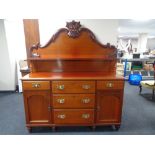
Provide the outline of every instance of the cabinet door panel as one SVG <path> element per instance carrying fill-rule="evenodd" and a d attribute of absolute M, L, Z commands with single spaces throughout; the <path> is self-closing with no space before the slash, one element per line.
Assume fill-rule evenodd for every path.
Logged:
<path fill-rule="evenodd" d="M 122 95 L 121 91 L 119 92 L 118 90 L 117 92 L 113 91 L 105 92 L 107 91 L 98 91 L 97 96 L 97 123 L 103 123 L 107 124 L 114 123 L 120 123 L 121 119 L 122 100 Z"/>
<path fill-rule="evenodd" d="M 35 124 L 38 123 L 43 124 L 47 124 L 51 122 L 51 115 L 49 109 L 48 109 L 50 105 L 50 93 L 47 91 L 27 91 L 25 92 L 24 93 L 25 107 L 26 113 L 26 117 L 27 123 Z"/>

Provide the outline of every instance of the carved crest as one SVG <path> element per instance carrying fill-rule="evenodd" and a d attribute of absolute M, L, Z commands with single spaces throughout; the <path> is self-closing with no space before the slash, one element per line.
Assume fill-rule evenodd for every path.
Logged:
<path fill-rule="evenodd" d="M 111 43 L 107 43 L 107 45 L 104 45 L 98 41 L 93 32 L 89 29 L 81 26 L 80 22 L 77 22 L 73 20 L 74 21 L 68 22 L 66 23 L 66 27 L 68 28 L 62 28 L 57 31 L 51 38 L 44 46 L 41 46 L 40 43 L 36 43 L 38 44 L 32 46 L 30 49 L 30 51 L 33 51 L 35 49 L 37 50 L 39 48 L 45 48 L 55 41 L 61 33 L 66 32 L 66 33 L 69 37 L 74 38 L 80 37 L 80 33 L 83 32 L 87 32 L 92 40 L 97 44 L 104 48 L 115 48 L 115 46 L 111 45 L 109 44 Z M 109 55 L 109 57 L 116 57 L 117 54 L 115 52 L 113 55 Z M 35 56 L 39 56 L 38 57 L 40 56 L 36 54 Z"/>
<path fill-rule="evenodd" d="M 75 38 L 79 36 L 80 34 L 80 30 L 81 26 L 80 22 L 76 22 L 73 20 L 72 22 L 68 22 L 66 23 L 66 27 L 67 27 L 69 32 L 68 33 L 69 36 L 73 38 Z"/>

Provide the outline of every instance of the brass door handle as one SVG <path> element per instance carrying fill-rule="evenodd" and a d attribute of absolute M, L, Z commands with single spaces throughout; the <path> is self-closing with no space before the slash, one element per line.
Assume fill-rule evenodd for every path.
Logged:
<path fill-rule="evenodd" d="M 110 82 L 105 85 L 109 88 L 112 88 L 113 87 L 113 83 Z"/>
<path fill-rule="evenodd" d="M 87 119 L 90 117 L 90 114 L 82 114 L 82 118 Z"/>
<path fill-rule="evenodd" d="M 57 116 L 59 119 L 65 119 L 66 115 L 65 114 L 61 114 Z"/>
<path fill-rule="evenodd" d="M 65 99 L 57 99 L 57 102 L 61 104 L 65 103 Z"/>
<path fill-rule="evenodd" d="M 50 106 L 48 106 L 48 111 L 51 111 L 52 109 L 52 107 Z"/>
<path fill-rule="evenodd" d="M 82 88 L 87 90 L 90 89 L 90 85 L 85 84 L 87 85 L 82 85 Z"/>
<path fill-rule="evenodd" d="M 57 89 L 62 90 L 64 90 L 65 86 L 63 85 L 57 85 Z"/>
<path fill-rule="evenodd" d="M 83 100 L 82 98 L 82 103 L 89 103 L 90 102 L 90 98 L 84 98 Z"/>
<path fill-rule="evenodd" d="M 32 83 L 32 88 L 40 88 L 41 85 L 38 83 Z"/>

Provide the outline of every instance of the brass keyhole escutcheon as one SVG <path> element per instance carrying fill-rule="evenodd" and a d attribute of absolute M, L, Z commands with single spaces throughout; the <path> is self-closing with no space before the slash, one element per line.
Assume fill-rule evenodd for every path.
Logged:
<path fill-rule="evenodd" d="M 109 88 L 112 88 L 113 87 L 113 83 L 109 82 L 109 84 L 108 82 L 106 86 Z"/>

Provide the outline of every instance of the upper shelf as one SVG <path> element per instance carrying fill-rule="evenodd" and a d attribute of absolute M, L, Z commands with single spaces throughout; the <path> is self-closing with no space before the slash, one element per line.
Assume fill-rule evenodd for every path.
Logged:
<path fill-rule="evenodd" d="M 103 55 L 105 56 L 90 55 L 73 56 L 71 55 L 63 55 L 65 56 L 61 55 L 55 56 L 56 55 L 52 56 L 46 55 L 47 56 L 35 57 L 28 58 L 28 60 L 36 60 L 40 61 L 49 60 L 114 60 L 114 58 L 109 56 L 110 57 Z"/>

